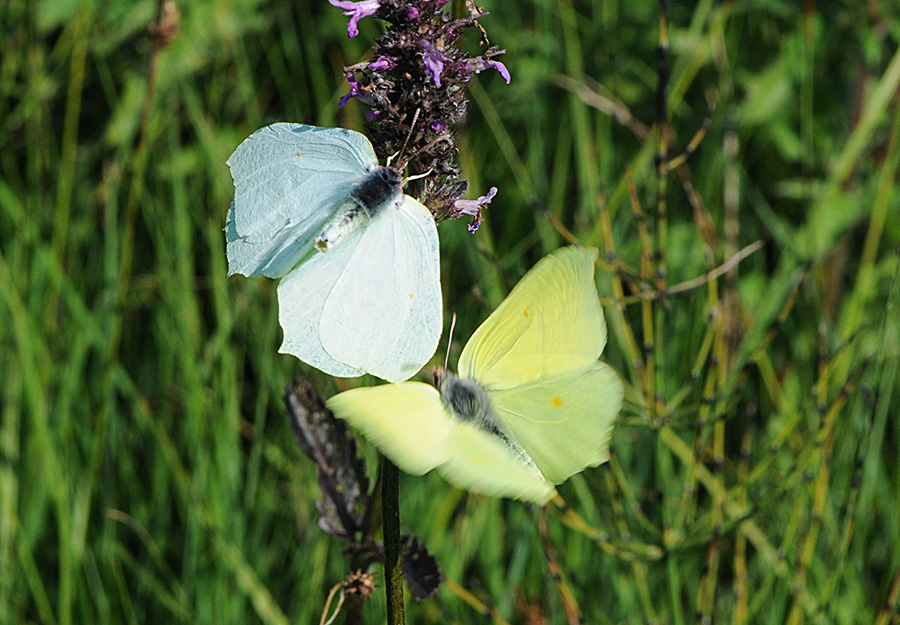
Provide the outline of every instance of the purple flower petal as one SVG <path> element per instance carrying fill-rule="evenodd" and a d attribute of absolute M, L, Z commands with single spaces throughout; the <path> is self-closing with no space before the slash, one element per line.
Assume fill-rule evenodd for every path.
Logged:
<path fill-rule="evenodd" d="M 476 216 L 481 209 L 479 208 L 485 204 L 489 204 L 497 192 L 497 187 L 491 187 L 486 195 L 480 197 L 475 200 L 456 200 L 454 203 L 455 208 L 457 208 L 461 214 Z"/>
<path fill-rule="evenodd" d="M 431 130 L 436 132 L 439 131 L 444 130 L 448 128 L 448 124 L 443 120 L 433 120 L 430 125 Z"/>
<path fill-rule="evenodd" d="M 408 19 L 413 20 L 418 18 L 419 16 L 419 11 L 417 8 L 413 7 L 408 7 L 406 13 L 407 11 L 407 15 Z"/>
<path fill-rule="evenodd" d="M 349 99 L 353 97 L 358 97 L 359 93 L 360 84 L 355 78 L 353 74 L 346 74 L 347 81 L 351 88 L 350 92 L 349 92 L 342 97 L 339 102 L 339 106 L 342 107 L 346 104 Z"/>
<path fill-rule="evenodd" d="M 491 60 L 493 56 L 505 53 L 505 49 L 493 53 L 490 58 L 479 57 L 469 60 L 467 64 L 467 68 L 470 72 L 479 73 L 484 70 L 490 68 L 496 69 L 508 85 L 511 79 L 510 73 L 504 64 L 498 61 Z"/>
<path fill-rule="evenodd" d="M 419 41 L 419 47 L 422 51 L 422 55 L 426 70 L 437 88 L 441 86 L 441 77 L 444 67 L 444 62 L 450 60 L 438 50 L 434 46 L 431 42 L 423 39 Z"/>
<path fill-rule="evenodd" d="M 380 7 L 381 0 L 328 0 L 331 5 L 344 10 L 344 15 L 350 17 L 348 25 L 348 37 L 353 38 L 359 34 L 358 25 L 359 20 L 365 17 L 370 16 L 376 13 Z"/>
<path fill-rule="evenodd" d="M 394 59 L 390 57 L 386 56 L 380 56 L 379 58 L 368 64 L 368 69 L 375 71 L 380 71 L 392 68 L 397 64 Z"/>
<path fill-rule="evenodd" d="M 488 60 L 485 61 L 486 65 L 495 69 L 500 73 L 501 77 L 505 80 L 506 84 L 509 84 L 511 80 L 511 77 L 509 72 L 505 65 L 498 61 Z"/>
<path fill-rule="evenodd" d="M 454 207 L 458 209 L 460 214 L 466 214 L 474 217 L 473 221 L 469 224 L 468 229 L 469 233 L 474 233 L 482 223 L 483 219 L 481 214 L 483 206 L 489 204 L 497 192 L 497 187 L 491 187 L 486 195 L 482 196 L 475 200 L 458 200 L 454 203 Z"/>

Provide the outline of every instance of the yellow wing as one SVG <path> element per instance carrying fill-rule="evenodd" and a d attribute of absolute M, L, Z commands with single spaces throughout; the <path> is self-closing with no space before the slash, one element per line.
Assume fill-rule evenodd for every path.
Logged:
<path fill-rule="evenodd" d="M 339 394 L 329 399 L 325 405 L 337 416 L 347 421 L 394 462 L 398 467 L 411 474 L 421 475 L 447 461 L 449 433 L 453 424 L 444 411 L 438 391 L 431 386 L 420 382 L 405 382 L 400 384 L 392 384 L 352 389 Z"/>
<path fill-rule="evenodd" d="M 590 366 L 577 371 L 541 379 L 510 389 L 492 392 L 491 397 L 497 417 L 528 453 L 546 478 L 557 485 L 588 466 L 597 466 L 608 459 L 608 447 L 615 418 L 622 406 L 623 386 L 616 373 L 606 363 L 596 362 Z"/>
<path fill-rule="evenodd" d="M 413 474 L 423 474 L 436 467 L 450 483 L 475 492 L 545 503 L 555 494 L 554 486 L 541 476 L 535 467 L 531 467 L 516 456 L 504 441 L 472 425 L 458 420 L 445 411 L 437 390 L 426 384 L 414 381 L 348 390 L 329 399 L 326 404 L 338 417 L 346 420 L 404 471 Z"/>
<path fill-rule="evenodd" d="M 461 353 L 458 367 L 460 375 L 474 380 L 490 391 L 512 388 L 528 382 L 581 369 L 597 361 L 606 343 L 606 327 L 594 280 L 594 263 L 598 254 L 597 249 L 571 246 L 556 251 L 538 262 L 520 281 L 507 297 L 475 332 Z"/>
<path fill-rule="evenodd" d="M 551 499 L 556 492 L 553 485 L 538 472 L 536 468 L 530 467 L 512 452 L 504 441 L 470 424 L 456 421 L 451 433 L 450 446 L 452 452 L 444 463 L 438 469 L 447 480 L 465 489 L 485 494 L 532 501 L 542 505 Z"/>

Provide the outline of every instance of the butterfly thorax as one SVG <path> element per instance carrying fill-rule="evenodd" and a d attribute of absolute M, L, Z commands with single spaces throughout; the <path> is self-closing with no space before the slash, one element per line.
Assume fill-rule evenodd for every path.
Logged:
<path fill-rule="evenodd" d="M 402 178 L 400 172 L 392 168 L 380 166 L 372 169 L 362 181 L 352 189 L 348 198 L 339 208 L 332 219 L 327 223 L 315 241 L 315 247 L 321 251 L 326 251 L 373 218 L 377 213 L 397 204 L 402 196 L 401 182 Z"/>
<path fill-rule="evenodd" d="M 471 423 L 486 431 L 494 433 L 499 430 L 496 419 L 493 414 L 491 402 L 489 395 L 482 387 L 472 380 L 461 378 L 451 373 L 444 371 L 440 381 L 439 388 L 444 406 L 459 420 Z"/>
<path fill-rule="evenodd" d="M 383 208 L 396 202 L 401 192 L 401 185 L 402 177 L 399 171 L 391 167 L 377 167 L 358 185 L 350 192 L 350 198 L 370 217 Z"/>

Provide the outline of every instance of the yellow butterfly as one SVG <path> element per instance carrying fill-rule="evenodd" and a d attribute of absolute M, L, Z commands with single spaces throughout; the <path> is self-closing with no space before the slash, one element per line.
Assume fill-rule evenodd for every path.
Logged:
<path fill-rule="evenodd" d="M 423 474 L 436 468 L 448 481 L 471 491 L 544 503 L 555 495 L 555 486 L 585 468 L 606 462 L 613 423 L 622 405 L 623 387 L 615 371 L 598 359 L 606 343 L 606 327 L 594 280 L 594 263 L 599 252 L 593 248 L 565 247 L 539 261 L 471 337 L 459 357 L 459 377 L 448 372 L 439 373 L 439 390 L 418 381 L 353 389 L 334 396 L 325 403 L 337 415 L 359 430 L 398 466 L 410 474 Z"/>

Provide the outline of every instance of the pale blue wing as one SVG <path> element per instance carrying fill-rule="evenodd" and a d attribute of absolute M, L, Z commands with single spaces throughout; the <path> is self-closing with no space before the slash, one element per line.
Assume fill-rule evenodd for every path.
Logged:
<path fill-rule="evenodd" d="M 588 466 L 596 466 L 608 459 L 608 447 L 615 418 L 622 406 L 623 386 L 616 373 L 606 363 L 597 362 L 574 372 L 539 379 L 516 387 L 490 393 L 496 416 L 530 456 L 547 479 L 558 484 Z"/>
<path fill-rule="evenodd" d="M 241 273 L 248 276 L 263 275 L 278 277 L 291 268 L 307 252 L 326 221 L 332 217 L 351 191 L 377 163 L 371 144 L 362 134 L 342 128 L 326 128 L 290 123 L 276 123 L 256 131 L 238 147 L 228 160 L 235 186 L 235 198 L 227 220 L 226 235 L 230 273 Z"/>
<path fill-rule="evenodd" d="M 319 334 L 319 324 L 326 301 L 331 294 L 338 279 L 351 263 L 365 229 L 360 228 L 350 234 L 339 244 L 327 252 L 315 252 L 304 262 L 298 265 L 281 280 L 277 290 L 279 306 L 279 320 L 285 336 L 279 352 L 290 354 L 328 374 L 338 377 L 358 377 L 365 373 L 362 369 L 350 366 L 335 359 L 324 350 Z M 343 313 L 352 315 L 352 310 Z M 359 341 L 367 338 L 358 336 Z"/>
<path fill-rule="evenodd" d="M 363 228 L 362 237 L 337 279 L 324 305 L 319 323 L 319 335 L 325 351 L 336 360 L 392 382 L 405 380 L 419 371 L 435 353 L 442 329 L 442 307 L 437 229 L 430 212 L 410 196 L 403 196 L 398 206 L 386 206 Z M 345 241 L 326 254 L 333 254 L 349 242 Z"/>
<path fill-rule="evenodd" d="M 234 202 L 232 201 L 226 220 L 226 252 L 228 264 L 228 275 L 241 274 L 251 277 L 261 275 L 277 278 L 285 274 L 307 253 L 311 246 L 308 238 L 297 238 L 296 231 L 287 225 L 269 239 L 261 242 L 250 242 L 237 235 L 234 219 Z"/>

